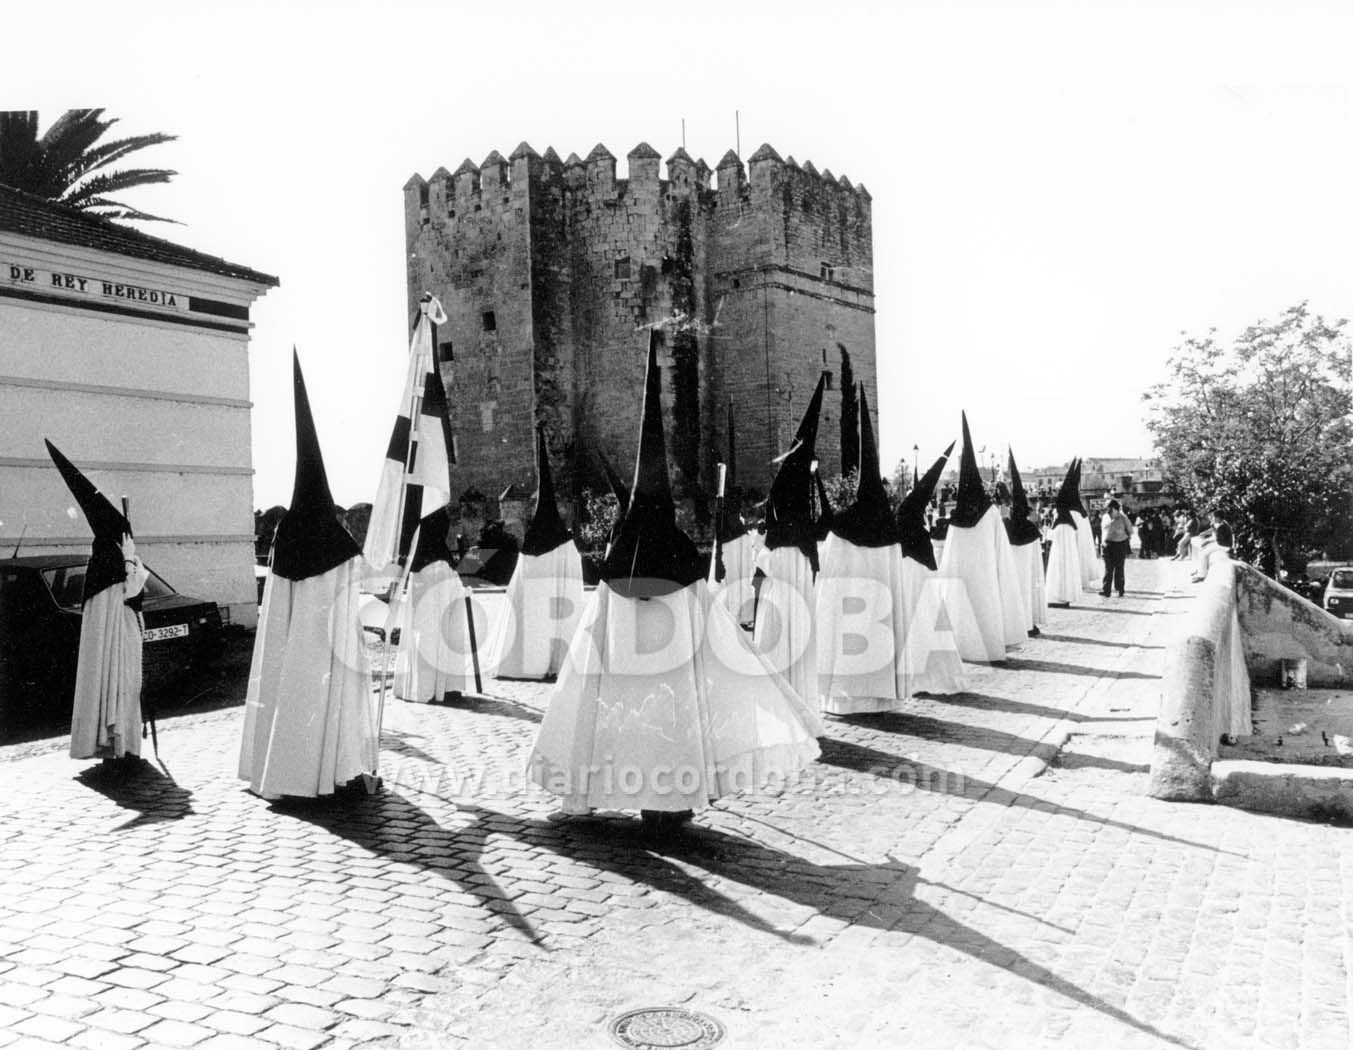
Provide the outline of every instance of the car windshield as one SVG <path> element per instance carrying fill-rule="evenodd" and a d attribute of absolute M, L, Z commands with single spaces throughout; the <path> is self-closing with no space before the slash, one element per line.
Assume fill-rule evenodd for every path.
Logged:
<path fill-rule="evenodd" d="M 81 609 L 86 565 L 44 569 L 41 574 L 57 604 L 64 608 L 75 610 Z M 174 589 L 151 569 L 143 591 L 143 596 L 147 598 L 160 598 L 175 594 Z"/>
<path fill-rule="evenodd" d="M 1345 589 L 1353 589 L 1353 569 L 1340 569 L 1333 572 L 1331 579 L 1331 585 L 1336 588 Z"/>

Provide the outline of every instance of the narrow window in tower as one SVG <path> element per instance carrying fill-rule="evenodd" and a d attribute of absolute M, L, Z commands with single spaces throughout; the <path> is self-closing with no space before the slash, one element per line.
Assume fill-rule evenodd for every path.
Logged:
<path fill-rule="evenodd" d="M 821 349 L 822 360 L 822 364 L 825 366 L 827 363 L 827 352 L 825 347 Z"/>
<path fill-rule="evenodd" d="M 824 383 L 824 388 L 829 391 L 833 389 L 833 373 L 829 370 L 824 373 L 825 382 Z"/>
<path fill-rule="evenodd" d="M 442 362 L 450 362 L 454 361 L 453 345 L 452 341 L 442 341 L 439 345 L 439 360 Z"/>
<path fill-rule="evenodd" d="M 630 258 L 625 256 L 614 260 L 614 275 L 617 280 L 626 280 L 630 278 L 631 271 L 630 266 Z"/>
<path fill-rule="evenodd" d="M 482 318 L 482 327 L 484 331 L 489 332 L 496 331 L 496 319 L 494 310 L 483 311 Z"/>

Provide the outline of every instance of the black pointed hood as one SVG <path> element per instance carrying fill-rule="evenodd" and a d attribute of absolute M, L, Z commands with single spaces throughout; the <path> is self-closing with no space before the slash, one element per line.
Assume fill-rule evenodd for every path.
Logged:
<path fill-rule="evenodd" d="M 782 457 L 766 503 L 765 526 L 765 548 L 771 550 L 786 546 L 797 546 L 809 560 L 815 573 L 818 569 L 815 523 L 812 511 L 812 495 L 814 488 L 811 463 L 816 457 L 816 438 L 825 382 L 824 372 L 820 377 L 797 431 L 791 450 Z"/>
<path fill-rule="evenodd" d="M 661 415 L 661 382 L 656 352 L 656 335 L 651 333 L 645 381 L 645 394 L 639 446 L 630 498 L 600 570 L 600 577 L 619 595 L 638 598 L 671 593 L 704 578 L 706 567 L 693 542 L 676 524 L 666 460 L 665 438 Z"/>
<path fill-rule="evenodd" d="M 452 531 L 456 524 L 452 506 L 448 504 L 423 517 L 420 522 L 417 542 L 410 556 L 410 572 L 417 572 L 428 566 L 441 562 L 451 565 L 452 541 Z"/>
<path fill-rule="evenodd" d="M 559 514 L 543 427 L 537 426 L 537 462 L 538 484 L 535 509 L 531 521 L 527 527 L 520 553 L 531 556 L 542 555 L 555 549 L 570 539 L 572 534 Z"/>
<path fill-rule="evenodd" d="M 1089 515 L 1081 494 L 1083 460 L 1079 456 L 1073 461 L 1074 473 L 1074 481 L 1072 491 L 1075 503 L 1072 509 L 1076 510 L 1081 516 L 1088 519 Z"/>
<path fill-rule="evenodd" d="M 983 484 L 965 413 L 962 413 L 962 428 L 963 446 L 961 454 L 958 491 L 955 508 L 950 517 L 950 527 L 966 528 L 976 526 L 993 503 Z"/>
<path fill-rule="evenodd" d="M 725 497 L 722 504 L 720 516 L 716 525 L 718 543 L 728 543 L 741 537 L 749 531 L 749 527 L 744 521 L 741 514 L 741 496 L 736 484 L 736 450 L 734 406 L 730 399 L 727 408 L 727 422 L 725 476 Z"/>
<path fill-rule="evenodd" d="M 813 475 L 817 499 L 818 512 L 814 527 L 815 542 L 820 543 L 824 541 L 832 530 L 836 515 L 826 491 L 820 470 L 814 470 Z"/>
<path fill-rule="evenodd" d="M 1079 509 L 1079 498 L 1076 488 L 1077 461 L 1073 459 L 1056 496 L 1054 504 L 1055 514 L 1054 526 L 1066 524 L 1076 528 L 1076 523 L 1071 515 L 1071 511 Z"/>
<path fill-rule="evenodd" d="M 326 573 L 361 553 L 360 548 L 338 519 L 328 482 L 298 356 L 293 349 L 293 371 L 296 443 L 296 463 L 294 485 L 290 506 L 277 527 L 272 550 L 272 573 L 291 580 L 304 580 Z"/>
<path fill-rule="evenodd" d="M 122 537 L 133 533 L 126 517 L 49 441 L 45 441 L 47 450 L 71 493 L 80 507 L 94 535 L 90 558 L 84 580 L 82 600 L 86 602 L 108 587 L 122 583 L 127 575 L 121 548 Z"/>
<path fill-rule="evenodd" d="M 925 522 L 925 510 L 933 498 L 941 476 L 954 447 L 952 442 L 902 500 L 897 515 L 898 532 L 904 555 L 916 561 L 933 571 L 937 570 L 930 534 Z"/>
<path fill-rule="evenodd" d="M 1030 507 L 1012 450 L 1009 450 L 1008 466 L 1011 488 L 1011 514 L 1006 523 L 1008 537 L 1013 546 L 1022 546 L 1041 540 L 1041 532 L 1037 524 L 1030 519 Z"/>
<path fill-rule="evenodd" d="M 857 546 L 871 548 L 885 547 L 900 542 L 897 522 L 889 503 L 880 472 L 878 451 L 864 384 L 859 384 L 860 454 L 859 476 L 854 503 L 846 510 L 836 514 L 831 531 L 844 540 Z"/>

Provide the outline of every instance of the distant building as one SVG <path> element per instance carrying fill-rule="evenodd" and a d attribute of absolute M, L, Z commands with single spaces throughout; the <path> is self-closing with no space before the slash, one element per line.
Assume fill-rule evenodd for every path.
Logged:
<path fill-rule="evenodd" d="M 1152 458 L 1098 458 L 1084 457 L 1082 468 L 1081 491 L 1084 499 L 1099 501 L 1117 497 L 1134 510 L 1171 505 L 1177 500 L 1166 484 L 1159 460 Z M 1069 464 L 1042 468 L 1021 473 L 1026 488 L 1033 494 L 1049 499 L 1054 497 L 1064 478 Z"/>
<path fill-rule="evenodd" d="M 24 553 L 87 551 L 91 537 L 83 515 L 68 513 L 74 502 L 46 453 L 43 438 L 49 438 L 115 503 L 126 494 L 139 553 L 175 588 L 216 601 L 230 620 L 252 626 L 256 619 L 248 351 L 251 303 L 278 283 L 276 278 L 11 189 L 0 186 L 0 559 L 8 557 L 22 536 Z"/>
<path fill-rule="evenodd" d="M 478 166 L 467 160 L 452 173 L 441 167 L 427 181 L 415 174 L 404 187 L 410 316 L 425 291 L 439 297 L 450 319 L 437 331 L 438 351 L 448 390 L 457 455 L 451 492 L 499 493 L 509 486 L 535 490 L 532 426 L 544 421 L 562 495 L 605 486 L 594 453 L 600 450 L 625 472 L 635 453 L 649 327 L 658 326 L 670 464 L 677 493 L 699 512 L 714 493 L 716 463 L 724 457 L 729 408 L 736 420 L 736 476 L 740 485 L 764 491 L 772 474 L 771 459 L 787 448 L 819 374 L 830 372 L 834 392 L 825 399 L 819 447 L 825 472 L 839 471 L 839 380 L 842 349 L 877 407 L 870 194 L 862 187 L 761 146 L 746 163 L 730 150 L 714 171 L 679 148 L 666 160 L 667 178 L 659 178 L 660 155 L 645 143 L 628 152 L 628 179 L 616 178 L 616 158 L 599 144 L 584 160 L 547 150 L 542 158 L 524 142 L 506 160 L 495 150 Z"/>

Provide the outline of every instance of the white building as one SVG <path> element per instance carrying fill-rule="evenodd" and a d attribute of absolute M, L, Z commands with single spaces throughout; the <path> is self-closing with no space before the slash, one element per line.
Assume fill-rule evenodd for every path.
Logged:
<path fill-rule="evenodd" d="M 230 621 L 252 626 L 256 619 L 248 351 L 251 304 L 277 282 L 276 278 L 14 190 L 0 186 L 0 558 L 9 557 L 22 534 L 23 554 L 88 551 L 90 532 L 42 444 L 49 437 L 115 504 L 126 495 L 139 551 L 149 565 L 179 591 L 215 600 Z"/>

